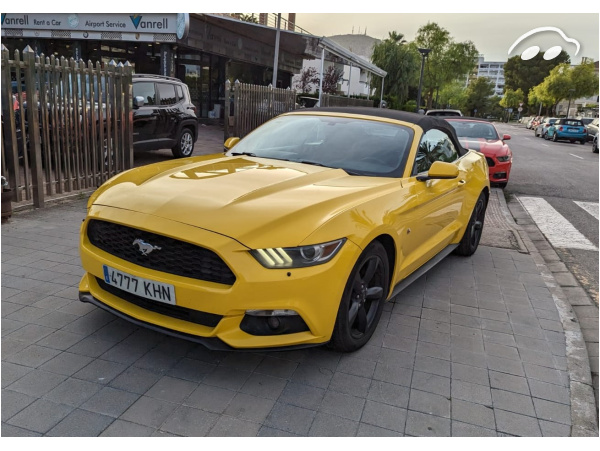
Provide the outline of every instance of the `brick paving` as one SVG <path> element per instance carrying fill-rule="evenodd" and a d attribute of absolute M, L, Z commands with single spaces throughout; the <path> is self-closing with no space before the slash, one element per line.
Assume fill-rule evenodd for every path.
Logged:
<path fill-rule="evenodd" d="M 212 352 L 196 344 L 139 328 L 93 306 L 79 302 L 77 285 L 82 272 L 78 255 L 79 227 L 85 215 L 86 199 L 81 198 L 35 211 L 18 212 L 2 228 L 2 373 L 2 436 L 443 436 L 559 436 L 584 435 L 596 425 L 581 425 L 581 412 L 572 405 L 580 386 L 574 385 L 570 354 L 562 319 L 562 305 L 557 305 L 547 274 L 542 272 L 535 255 L 508 248 L 481 246 L 471 258 L 450 256 L 387 304 L 375 335 L 363 349 L 351 354 L 339 354 L 322 347 L 294 351 L 252 352 Z M 490 202 L 500 202 L 497 194 Z"/>

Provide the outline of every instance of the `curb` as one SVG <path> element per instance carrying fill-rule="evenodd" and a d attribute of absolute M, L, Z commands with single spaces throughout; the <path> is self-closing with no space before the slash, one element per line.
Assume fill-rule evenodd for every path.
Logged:
<path fill-rule="evenodd" d="M 501 207 L 506 208 L 506 212 L 514 224 L 515 229 L 538 267 L 543 278 L 554 299 L 565 335 L 566 346 L 567 369 L 569 376 L 571 403 L 571 437 L 599 437 L 598 419 L 589 358 L 586 345 L 578 319 L 566 295 L 552 273 L 546 265 L 546 261 L 526 231 L 513 218 L 530 217 L 518 200 L 511 200 L 507 203 L 503 196 L 499 196 Z M 557 254 L 554 261 L 559 261 Z"/>

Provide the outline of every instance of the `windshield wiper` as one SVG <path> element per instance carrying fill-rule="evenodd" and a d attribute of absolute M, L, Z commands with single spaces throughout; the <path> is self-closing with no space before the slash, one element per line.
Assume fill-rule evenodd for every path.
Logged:
<path fill-rule="evenodd" d="M 249 152 L 233 152 L 229 155 L 234 156 L 244 155 L 247 156 L 256 157 L 257 155 L 253 153 Z"/>

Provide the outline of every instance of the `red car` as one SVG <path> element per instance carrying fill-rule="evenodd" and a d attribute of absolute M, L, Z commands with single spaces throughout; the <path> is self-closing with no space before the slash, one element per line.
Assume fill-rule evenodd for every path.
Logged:
<path fill-rule="evenodd" d="M 460 117 L 445 118 L 453 127 L 461 144 L 464 148 L 476 150 L 484 154 L 489 168 L 489 174 L 490 182 L 502 188 L 506 186 L 508 182 L 512 163 L 512 153 L 509 147 L 505 142 L 510 139 L 510 135 L 505 134 L 501 137 L 493 124 L 487 121 L 481 119 Z"/>

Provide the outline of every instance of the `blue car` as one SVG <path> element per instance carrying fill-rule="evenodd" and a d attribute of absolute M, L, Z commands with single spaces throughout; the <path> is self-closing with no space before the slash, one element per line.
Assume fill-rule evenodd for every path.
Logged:
<path fill-rule="evenodd" d="M 551 139 L 555 142 L 559 140 L 568 140 L 572 143 L 578 140 L 581 144 L 585 144 L 587 137 L 587 129 L 581 120 L 578 119 L 562 118 L 554 122 L 554 124 L 549 127 L 546 133 L 547 138 Z"/>

